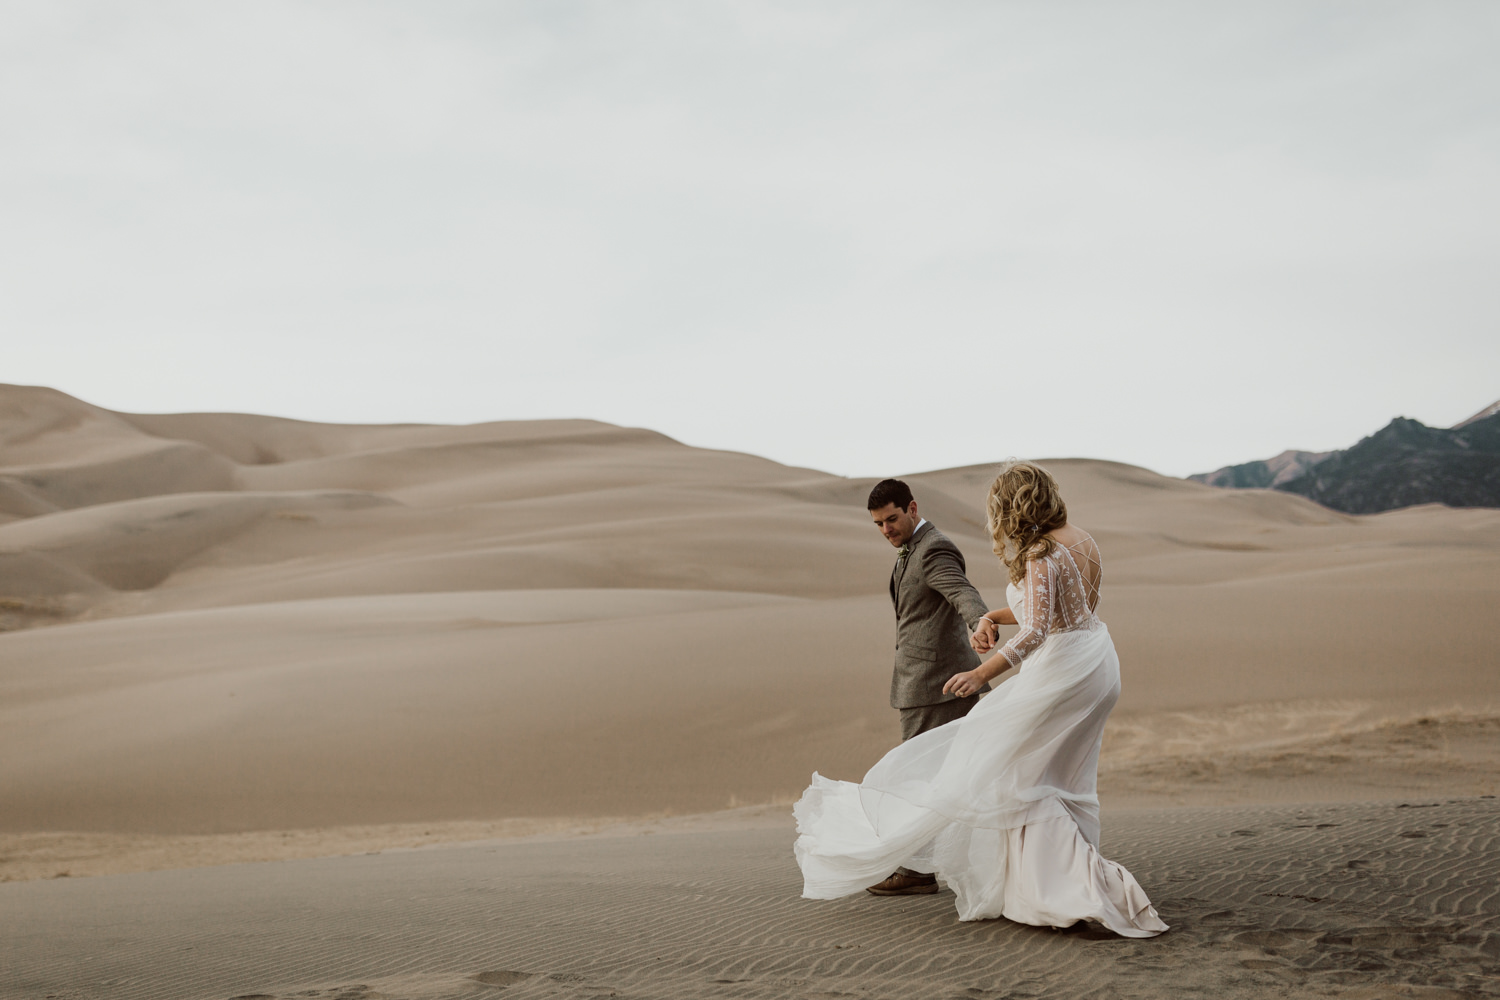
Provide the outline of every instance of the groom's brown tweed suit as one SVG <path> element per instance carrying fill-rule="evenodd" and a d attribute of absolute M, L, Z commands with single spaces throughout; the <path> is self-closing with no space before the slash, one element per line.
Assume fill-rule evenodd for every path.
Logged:
<path fill-rule="evenodd" d="M 973 669 L 981 662 L 968 641 L 972 626 L 988 609 L 979 593 L 965 576 L 965 560 L 955 545 L 930 522 L 922 525 L 907 544 L 906 558 L 898 557 L 890 582 L 890 592 L 899 628 L 891 690 L 891 706 L 901 711 L 903 740 L 964 716 L 978 701 L 978 694 L 960 699 L 943 693 L 943 686 L 954 674 Z"/>

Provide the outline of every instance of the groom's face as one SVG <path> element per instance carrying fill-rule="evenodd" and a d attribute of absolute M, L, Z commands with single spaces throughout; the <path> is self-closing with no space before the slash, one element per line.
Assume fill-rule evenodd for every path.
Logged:
<path fill-rule="evenodd" d="M 907 509 L 903 509 L 892 503 L 870 512 L 874 523 L 893 547 L 900 547 L 910 540 L 920 519 L 917 510 L 917 504 L 914 499 Z"/>

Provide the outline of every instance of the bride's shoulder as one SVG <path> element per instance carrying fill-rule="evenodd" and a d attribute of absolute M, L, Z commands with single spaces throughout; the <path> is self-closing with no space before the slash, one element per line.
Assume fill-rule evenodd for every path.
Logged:
<path fill-rule="evenodd" d="M 1070 547 L 1087 542 L 1094 542 L 1093 536 L 1086 530 L 1075 525 L 1070 522 L 1048 533 L 1049 537 L 1057 544 L 1066 547 Z"/>
<path fill-rule="evenodd" d="M 1101 551 L 1097 542 L 1089 532 L 1072 524 L 1068 524 L 1048 534 L 1054 543 L 1053 551 L 1049 553 L 1049 557 L 1061 560 L 1063 549 L 1070 553 L 1075 564 L 1081 560 L 1096 563 L 1101 559 Z"/>

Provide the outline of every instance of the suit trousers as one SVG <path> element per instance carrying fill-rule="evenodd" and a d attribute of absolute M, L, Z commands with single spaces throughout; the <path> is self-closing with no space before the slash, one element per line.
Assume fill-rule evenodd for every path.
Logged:
<path fill-rule="evenodd" d="M 965 716 L 978 704 L 981 695 L 975 694 L 968 697 L 935 704 L 899 709 L 903 742 L 921 733 L 934 729 Z"/>

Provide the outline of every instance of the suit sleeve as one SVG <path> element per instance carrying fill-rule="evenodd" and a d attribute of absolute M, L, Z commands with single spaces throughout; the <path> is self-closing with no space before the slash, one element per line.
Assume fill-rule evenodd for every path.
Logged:
<path fill-rule="evenodd" d="M 930 546 L 923 555 L 924 578 L 928 585 L 939 592 L 957 611 L 971 630 L 977 620 L 989 610 L 979 592 L 967 579 L 962 556 L 952 544 Z"/>

